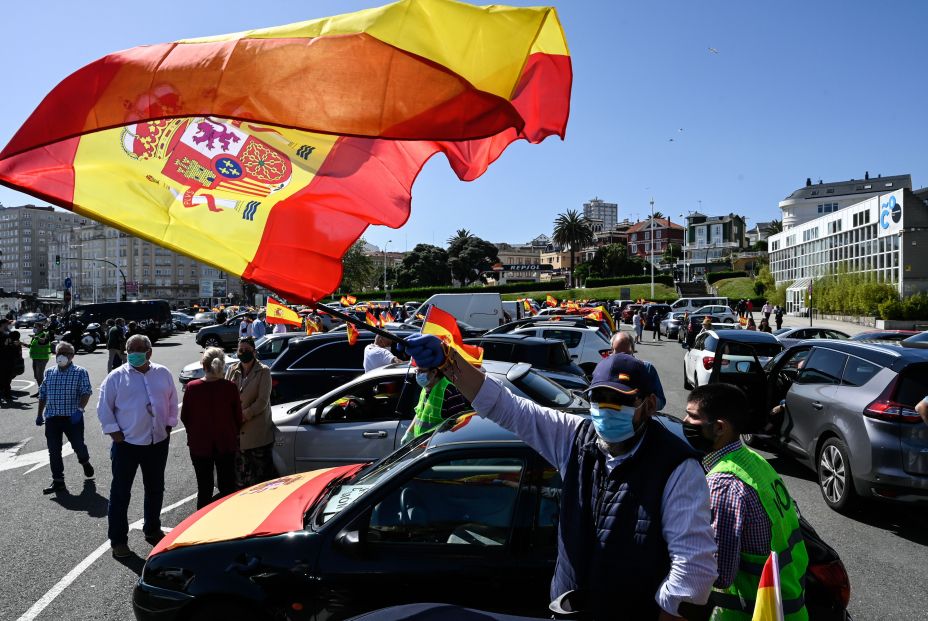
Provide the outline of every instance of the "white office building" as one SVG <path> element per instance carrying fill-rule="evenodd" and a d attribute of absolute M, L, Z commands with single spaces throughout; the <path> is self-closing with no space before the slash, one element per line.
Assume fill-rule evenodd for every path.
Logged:
<path fill-rule="evenodd" d="M 902 189 L 912 189 L 911 175 L 903 175 L 871 178 L 869 173 L 865 173 L 864 178 L 824 183 L 820 180 L 814 185 L 811 178 L 807 178 L 805 186 L 797 189 L 779 203 L 782 214 L 782 223 L 784 231 L 861 202 L 866 199 Z"/>
<path fill-rule="evenodd" d="M 768 238 L 768 249 L 771 272 L 777 284 L 789 283 L 786 305 L 788 313 L 804 313 L 810 284 L 816 279 L 841 269 L 851 273 L 871 274 L 877 281 L 894 284 L 903 296 L 928 290 L 928 191 L 913 192 L 906 188 L 866 199 L 790 228 Z"/>

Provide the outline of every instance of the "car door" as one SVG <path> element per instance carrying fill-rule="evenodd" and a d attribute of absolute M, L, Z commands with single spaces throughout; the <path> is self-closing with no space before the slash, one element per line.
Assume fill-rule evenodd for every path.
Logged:
<path fill-rule="evenodd" d="M 302 472 L 322 468 L 376 460 L 393 451 L 396 445 L 400 422 L 397 406 L 403 393 L 404 378 L 386 378 L 379 376 L 350 384 L 318 406 L 306 416 L 299 426 L 294 439 L 294 461 L 296 471 Z M 405 392 L 413 393 L 411 385 Z"/>
<path fill-rule="evenodd" d="M 786 404 L 793 423 L 786 438 L 787 446 L 796 453 L 810 459 L 814 458 L 814 445 L 820 433 L 834 418 L 836 405 L 835 396 L 848 358 L 847 354 L 822 347 L 814 347 L 800 370 L 798 375 L 786 395 Z"/>
<path fill-rule="evenodd" d="M 478 447 L 439 452 L 412 465 L 409 472 L 396 477 L 372 494 L 368 505 L 353 512 L 329 529 L 332 544 L 323 545 L 316 574 L 320 596 L 326 601 L 316 618 L 345 618 L 368 610 L 400 604 L 431 601 L 518 614 L 545 615 L 552 559 L 528 554 L 529 535 L 534 519 L 536 495 L 530 489 L 533 454 L 522 446 L 491 450 Z M 357 537 L 348 555 L 339 545 L 339 533 L 356 531 Z"/>

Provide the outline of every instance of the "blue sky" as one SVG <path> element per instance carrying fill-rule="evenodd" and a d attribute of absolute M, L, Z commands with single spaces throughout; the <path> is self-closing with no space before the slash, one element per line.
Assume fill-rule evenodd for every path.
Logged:
<path fill-rule="evenodd" d="M 442 244 L 459 227 L 493 241 L 522 242 L 549 231 L 556 215 L 595 196 L 619 204 L 619 217 L 643 217 L 653 196 L 656 209 L 678 220 L 678 214 L 700 207 L 705 213 L 740 213 L 752 223 L 779 217 L 776 203 L 811 177 L 815 181 L 910 173 L 916 189 L 928 183 L 925 61 L 924 24 L 928 22 L 928 3 L 913 0 L 894 2 L 890 10 L 868 2 L 762 2 L 690 0 L 638 2 L 555 0 L 570 45 L 574 72 L 571 115 L 565 142 L 551 137 L 539 146 L 515 142 L 481 179 L 460 183 L 440 155 L 431 160 L 415 183 L 410 221 L 400 230 L 370 228 L 365 238 L 378 246 L 391 239 L 390 249 L 403 250 L 421 242 Z M 282 24 L 383 4 L 379 1 L 333 0 L 195 3 L 166 0 L 148 4 L 96 0 L 89 3 L 20 1 L 4 5 L 0 36 L 5 52 L 0 59 L 0 143 L 5 144 L 50 88 L 77 68 L 110 52 L 139 45 Z M 32 198 L 0 186 L 0 204 L 36 203 Z M 541 3 L 509 0 L 509 4 L 532 5 Z"/>

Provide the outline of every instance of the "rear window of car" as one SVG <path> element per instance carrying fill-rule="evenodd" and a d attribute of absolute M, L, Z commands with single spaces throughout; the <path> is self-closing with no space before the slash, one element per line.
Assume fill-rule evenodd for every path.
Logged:
<path fill-rule="evenodd" d="M 484 351 L 484 358 L 490 360 L 513 361 L 513 344 L 509 343 L 504 343 L 489 341 L 483 341 L 480 345 Z M 531 362 L 528 359 L 524 362 Z M 522 352 L 524 356 L 525 351 Z"/>
<path fill-rule="evenodd" d="M 547 329 L 542 332 L 542 337 L 557 339 L 565 342 L 566 346 L 569 348 L 574 348 L 580 345 L 582 337 L 582 332 L 578 330 L 578 331 Z"/>
<path fill-rule="evenodd" d="M 515 381 L 514 385 L 521 390 L 530 398 L 538 404 L 549 407 L 563 407 L 568 405 L 574 400 L 573 396 L 558 385 L 533 370 L 531 370 L 523 376 Z"/>
<path fill-rule="evenodd" d="M 894 400 L 910 407 L 914 408 L 925 396 L 928 385 L 928 364 L 913 364 L 904 369 L 898 382 Z"/>
<path fill-rule="evenodd" d="M 359 343 L 352 348 L 345 342 L 337 341 L 322 344 L 313 349 L 292 365 L 290 369 L 319 369 L 323 368 L 338 369 L 363 369 L 363 344 Z"/>
<path fill-rule="evenodd" d="M 726 355 L 745 356 L 754 356 L 771 358 L 782 352 L 782 345 L 771 343 L 748 343 L 732 342 L 730 341 L 725 343 Z"/>

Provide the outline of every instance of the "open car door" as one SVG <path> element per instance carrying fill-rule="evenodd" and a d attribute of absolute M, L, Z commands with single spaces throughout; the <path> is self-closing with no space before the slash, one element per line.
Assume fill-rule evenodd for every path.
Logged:
<path fill-rule="evenodd" d="M 727 383 L 737 386 L 745 392 L 749 408 L 749 427 L 746 433 L 755 434 L 763 431 L 768 421 L 768 414 L 771 408 L 769 401 L 770 395 L 767 376 L 752 344 L 730 341 L 722 337 L 717 345 L 708 383 Z"/>

